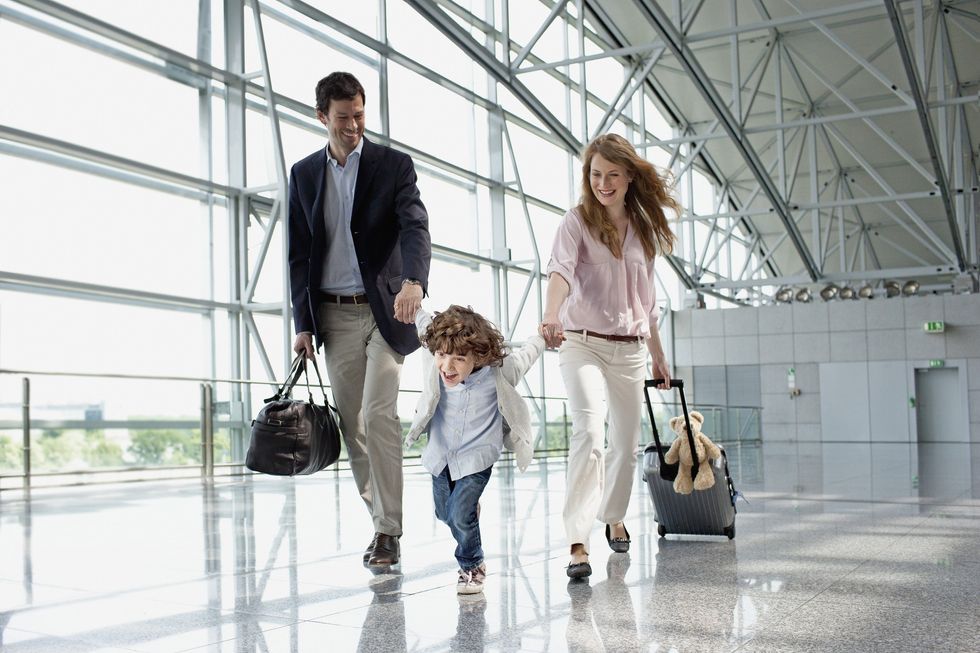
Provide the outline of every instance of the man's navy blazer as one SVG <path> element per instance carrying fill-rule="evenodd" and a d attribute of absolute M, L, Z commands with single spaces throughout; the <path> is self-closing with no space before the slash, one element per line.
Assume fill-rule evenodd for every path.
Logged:
<path fill-rule="evenodd" d="M 364 138 L 356 181 L 350 228 L 367 297 L 380 333 L 396 352 L 406 355 L 420 347 L 414 324 L 404 324 L 394 319 L 394 298 L 401 289 L 403 279 L 418 279 L 426 293 L 431 251 L 427 214 L 416 185 L 417 177 L 411 157 L 388 147 L 372 143 Z M 315 334 L 318 348 L 322 343 L 316 312 L 322 300 L 321 279 L 327 244 L 323 204 L 326 191 L 326 147 L 294 164 L 290 172 L 288 210 L 288 249 L 294 325 L 297 333 L 305 331 Z"/>

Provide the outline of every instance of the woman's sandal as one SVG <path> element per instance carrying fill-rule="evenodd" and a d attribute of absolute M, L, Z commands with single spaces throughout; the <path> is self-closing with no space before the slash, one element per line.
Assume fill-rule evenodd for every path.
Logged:
<path fill-rule="evenodd" d="M 624 525 L 623 529 L 626 533 L 626 538 L 610 538 L 611 526 L 606 523 L 605 530 L 605 536 L 612 551 L 619 553 L 624 553 L 629 551 L 631 541 L 629 534 Z"/>
<path fill-rule="evenodd" d="M 571 563 L 566 567 L 566 572 L 568 577 L 573 579 L 584 578 L 590 576 L 592 572 L 590 563 L 587 560 L 583 562 Z M 571 554 L 575 555 L 577 551 L 586 554 L 583 544 L 573 544 Z"/>
<path fill-rule="evenodd" d="M 591 566 L 589 562 L 583 562 L 570 564 L 566 567 L 566 572 L 568 577 L 573 579 L 580 578 L 584 578 L 590 576 L 592 572 Z"/>

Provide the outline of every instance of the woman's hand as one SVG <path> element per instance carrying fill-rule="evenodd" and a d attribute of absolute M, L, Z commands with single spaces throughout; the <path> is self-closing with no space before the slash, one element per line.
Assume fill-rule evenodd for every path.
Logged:
<path fill-rule="evenodd" d="M 664 379 L 663 383 L 656 386 L 660 389 L 669 389 L 671 378 L 669 365 L 664 354 L 660 351 L 659 354 L 652 354 L 651 370 L 652 374 L 651 378 L 656 379 Z"/>
<path fill-rule="evenodd" d="M 556 317 L 546 315 L 539 326 L 539 334 L 543 337 L 548 348 L 558 348 L 565 339 L 563 328 L 561 324 Z"/>

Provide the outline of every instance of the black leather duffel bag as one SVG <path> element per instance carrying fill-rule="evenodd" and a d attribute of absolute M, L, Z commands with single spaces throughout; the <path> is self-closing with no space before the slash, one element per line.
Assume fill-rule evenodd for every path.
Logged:
<path fill-rule="evenodd" d="M 340 431 L 338 410 L 329 404 L 315 359 L 311 359 L 323 397 L 323 405 L 315 404 L 310 388 L 305 357 L 301 352 L 293 362 L 286 381 L 272 397 L 268 399 L 251 424 L 251 435 L 245 463 L 250 470 L 267 474 L 283 476 L 304 475 L 315 473 L 336 462 L 340 453 Z M 290 399 L 291 391 L 304 373 L 310 400 L 304 401 Z"/>

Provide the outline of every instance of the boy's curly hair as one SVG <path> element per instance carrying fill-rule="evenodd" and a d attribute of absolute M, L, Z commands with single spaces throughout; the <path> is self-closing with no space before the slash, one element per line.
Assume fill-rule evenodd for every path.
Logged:
<path fill-rule="evenodd" d="M 504 339 L 500 332 L 485 318 L 468 307 L 452 305 L 442 312 L 436 312 L 424 335 L 420 339 L 423 346 L 433 353 L 440 351 L 454 355 L 464 355 L 472 353 L 477 360 L 476 366 L 499 365 L 506 355 L 504 351 Z"/>

